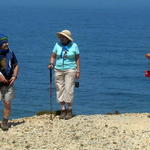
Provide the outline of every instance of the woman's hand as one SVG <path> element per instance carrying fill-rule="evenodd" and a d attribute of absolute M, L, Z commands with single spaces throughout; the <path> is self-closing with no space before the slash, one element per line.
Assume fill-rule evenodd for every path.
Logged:
<path fill-rule="evenodd" d="M 80 72 L 77 71 L 76 74 L 76 79 L 79 79 L 80 77 Z"/>
<path fill-rule="evenodd" d="M 54 67 L 54 65 L 53 64 L 49 64 L 48 67 L 48 69 L 53 69 Z"/>

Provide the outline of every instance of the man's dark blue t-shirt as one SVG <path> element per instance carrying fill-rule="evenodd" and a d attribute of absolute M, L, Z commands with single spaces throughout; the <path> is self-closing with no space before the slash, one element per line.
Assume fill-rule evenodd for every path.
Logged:
<path fill-rule="evenodd" d="M 7 80 L 8 80 L 12 77 L 13 71 L 13 70 L 18 63 L 17 59 L 14 53 L 14 52 L 9 49 L 7 50 L 0 50 L 0 72 L 4 75 Z"/>

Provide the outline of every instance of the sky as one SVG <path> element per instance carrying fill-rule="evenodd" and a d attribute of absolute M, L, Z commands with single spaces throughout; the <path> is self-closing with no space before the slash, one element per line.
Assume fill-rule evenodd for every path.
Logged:
<path fill-rule="evenodd" d="M 66 7 L 64 6 L 71 7 L 81 7 L 98 8 L 96 7 L 101 8 L 105 7 L 112 8 L 118 7 L 125 8 L 140 7 L 144 8 L 145 7 L 150 7 L 150 0 L 6 0 L 1 2 L 1 5 L 5 6 L 9 5 L 11 6 L 15 5 L 20 6 L 42 6 L 40 5 L 47 6 L 54 6 L 59 8 L 60 7 Z"/>

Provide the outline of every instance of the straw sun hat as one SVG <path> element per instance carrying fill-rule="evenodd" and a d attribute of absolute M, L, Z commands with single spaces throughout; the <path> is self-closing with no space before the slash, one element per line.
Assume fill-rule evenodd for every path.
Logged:
<path fill-rule="evenodd" d="M 72 34 L 69 30 L 62 30 L 61 32 L 57 32 L 57 34 L 56 34 L 59 39 L 60 35 L 62 35 L 69 39 L 71 41 L 73 41 Z"/>

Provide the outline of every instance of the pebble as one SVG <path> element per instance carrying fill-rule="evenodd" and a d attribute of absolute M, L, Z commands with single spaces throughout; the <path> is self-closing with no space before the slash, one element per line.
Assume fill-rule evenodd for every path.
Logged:
<path fill-rule="evenodd" d="M 103 115 L 99 114 L 95 115 L 82 115 L 76 116 L 69 120 L 59 120 L 58 115 L 57 117 L 53 116 L 53 120 L 50 120 L 50 115 L 45 115 L 22 118 L 9 121 L 10 124 L 12 124 L 11 128 L 7 131 L 2 131 L 0 128 L 0 150 L 35 150 L 150 150 L 150 118 L 148 117 L 148 113 L 127 114 L 111 115 Z"/>

